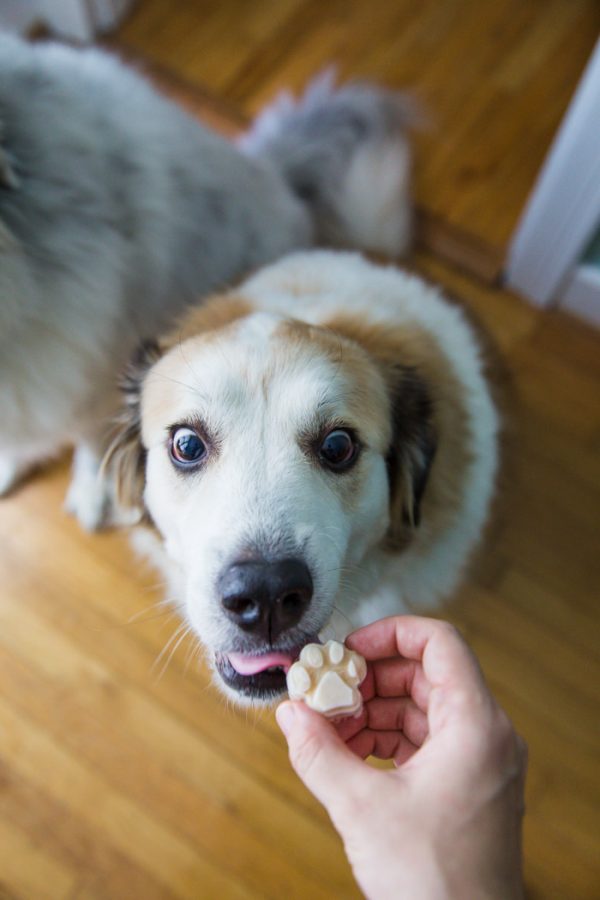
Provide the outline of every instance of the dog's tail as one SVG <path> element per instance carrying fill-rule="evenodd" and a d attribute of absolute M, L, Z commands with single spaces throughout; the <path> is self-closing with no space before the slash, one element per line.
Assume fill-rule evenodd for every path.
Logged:
<path fill-rule="evenodd" d="M 268 160 L 275 165 L 296 195 L 308 205 L 313 218 L 316 242 L 355 247 L 397 257 L 407 250 L 411 240 L 412 208 L 410 193 L 410 152 L 406 129 L 418 119 L 416 105 L 410 97 L 361 83 L 351 83 L 335 89 L 333 72 L 329 69 L 311 83 L 302 97 L 296 102 L 289 93 L 283 93 L 257 117 L 248 133 L 240 139 L 239 146 L 246 154 Z"/>

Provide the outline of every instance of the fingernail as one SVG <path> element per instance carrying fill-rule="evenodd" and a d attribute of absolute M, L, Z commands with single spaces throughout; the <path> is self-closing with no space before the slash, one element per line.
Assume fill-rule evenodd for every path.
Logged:
<path fill-rule="evenodd" d="M 278 707 L 276 711 L 276 721 L 286 737 L 288 737 L 292 729 L 296 713 L 293 705 L 287 702 L 285 702 Z"/>

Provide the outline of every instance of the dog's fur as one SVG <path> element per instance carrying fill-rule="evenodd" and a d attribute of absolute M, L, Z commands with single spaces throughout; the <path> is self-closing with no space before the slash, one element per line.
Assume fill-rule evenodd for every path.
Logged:
<path fill-rule="evenodd" d="M 418 278 L 391 267 L 379 267 L 354 254 L 317 251 L 294 254 L 254 275 L 234 291 L 190 312 L 170 335 L 146 349 L 130 370 L 126 385 L 127 409 L 111 452 L 125 503 L 143 506 L 153 527 L 145 531 L 149 549 L 167 576 L 170 592 L 217 664 L 232 653 L 289 652 L 333 624 L 339 637 L 353 627 L 388 614 L 431 606 L 454 588 L 485 523 L 496 471 L 498 417 L 485 379 L 478 338 L 460 309 Z M 236 560 L 251 558 L 271 560 L 292 556 L 307 562 L 315 593 L 300 622 L 277 639 L 274 647 L 236 627 L 224 613 L 217 588 L 221 573 Z M 315 451 L 321 435 L 334 428 L 350 429 L 361 448 L 356 462 L 348 471 L 333 473 L 322 466 Z M 209 450 L 200 466 L 182 474 L 170 459 L 169 437 L 182 424 L 200 433 Z M 268 698 L 274 691 L 240 690 L 253 700 Z"/>
<path fill-rule="evenodd" d="M 409 156 L 404 127 L 411 113 L 403 98 L 358 84 L 334 91 L 327 82 L 317 83 L 297 105 L 286 99 L 260 118 L 239 149 L 209 131 L 157 93 L 142 78 L 105 53 L 53 45 L 32 45 L 5 35 L 0 37 L 0 456 L 0 494 L 11 489 L 29 468 L 67 444 L 75 445 L 74 475 L 67 503 L 87 528 L 97 527 L 109 516 L 110 494 L 98 475 L 99 459 L 105 449 L 107 427 L 117 407 L 116 375 L 140 340 L 161 332 L 189 303 L 290 250 L 323 241 L 401 254 L 410 235 Z"/>

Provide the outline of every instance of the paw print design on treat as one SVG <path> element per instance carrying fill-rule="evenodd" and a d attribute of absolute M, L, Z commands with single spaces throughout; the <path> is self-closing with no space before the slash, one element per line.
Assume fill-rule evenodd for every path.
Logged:
<path fill-rule="evenodd" d="M 363 702 L 358 687 L 366 677 L 367 667 L 364 658 L 338 641 L 330 640 L 324 645 L 313 643 L 307 645 L 302 649 L 298 661 L 291 666 L 287 674 L 287 684 L 290 700 L 303 700 L 311 708 L 329 718 L 356 715 L 362 708 Z"/>

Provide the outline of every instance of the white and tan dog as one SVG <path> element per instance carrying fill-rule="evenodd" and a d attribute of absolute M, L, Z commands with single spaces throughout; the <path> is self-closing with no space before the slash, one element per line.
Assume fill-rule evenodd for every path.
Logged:
<path fill-rule="evenodd" d="M 271 700 L 285 689 L 285 673 L 301 646 L 328 628 L 337 612 L 337 633 L 388 614 L 431 605 L 454 588 L 485 523 L 497 465 L 497 415 L 485 380 L 477 337 L 460 309 L 418 278 L 391 267 L 379 267 L 354 254 L 316 251 L 293 254 L 253 276 L 237 289 L 189 313 L 175 332 L 143 354 L 131 371 L 126 386 L 128 409 L 112 452 L 125 502 L 143 505 L 153 529 L 155 555 L 186 618 L 207 649 L 221 685 L 237 699 Z"/>
<path fill-rule="evenodd" d="M 415 116 L 408 98 L 369 85 L 351 84 L 336 89 L 327 75 L 316 80 L 296 103 L 285 95 L 262 113 L 237 147 L 207 129 L 155 91 L 142 77 L 105 52 L 46 43 L 33 45 L 0 32 L 0 497 L 15 489 L 32 468 L 67 446 L 75 446 L 73 474 L 66 505 L 89 530 L 121 519 L 112 494 L 112 479 L 98 477 L 99 464 L 107 448 L 107 434 L 119 403 L 115 379 L 140 341 L 164 332 L 191 303 L 292 250 L 325 243 L 398 255 L 406 251 L 411 234 L 410 153 L 405 129 Z"/>

